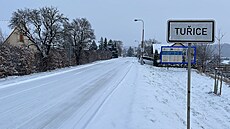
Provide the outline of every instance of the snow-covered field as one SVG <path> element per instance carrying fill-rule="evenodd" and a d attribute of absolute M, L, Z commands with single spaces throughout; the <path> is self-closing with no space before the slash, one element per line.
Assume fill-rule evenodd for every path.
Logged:
<path fill-rule="evenodd" d="M 0 80 L 0 129 L 36 129 L 40 128 L 53 129 L 146 129 L 186 129 L 186 117 L 187 73 L 186 69 L 166 68 L 160 68 L 147 65 L 140 65 L 136 58 L 119 58 L 106 61 L 95 62 L 95 63 L 43 73 L 20 77 L 12 77 Z M 223 86 L 223 92 L 221 96 L 212 95 L 214 80 L 204 75 L 200 75 L 194 70 L 192 71 L 191 116 L 191 125 L 192 129 L 230 129 L 230 89 L 225 83 Z"/>

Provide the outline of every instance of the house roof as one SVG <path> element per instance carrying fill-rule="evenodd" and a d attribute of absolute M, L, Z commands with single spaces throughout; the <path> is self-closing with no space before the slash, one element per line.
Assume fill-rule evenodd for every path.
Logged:
<path fill-rule="evenodd" d="M 184 46 L 184 44 L 180 43 L 175 43 L 171 46 Z"/>
<path fill-rule="evenodd" d="M 4 45 L 8 40 L 14 33 L 17 29 L 17 28 L 16 26 L 5 40 L 3 43 Z"/>

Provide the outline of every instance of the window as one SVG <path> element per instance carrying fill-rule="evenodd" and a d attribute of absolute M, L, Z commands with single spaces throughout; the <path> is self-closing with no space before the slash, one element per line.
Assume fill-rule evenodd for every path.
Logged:
<path fill-rule="evenodd" d="M 22 33 L 20 33 L 19 38 L 19 42 L 23 42 L 24 44 L 24 37 Z"/>

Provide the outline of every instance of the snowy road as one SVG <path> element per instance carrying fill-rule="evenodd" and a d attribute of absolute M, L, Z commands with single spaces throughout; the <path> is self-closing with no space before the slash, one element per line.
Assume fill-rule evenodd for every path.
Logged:
<path fill-rule="evenodd" d="M 186 129 L 186 109 L 187 79 L 187 70 L 184 68 L 168 68 L 155 67 L 148 65 L 140 65 L 136 58 L 119 58 L 106 61 L 101 61 L 90 64 L 58 70 L 52 72 L 40 73 L 21 77 L 2 79 L 0 81 L 0 129 Z M 209 92 L 213 90 L 213 79 L 205 75 L 197 73 L 196 70 L 192 70 L 191 114 L 191 125 L 192 129 L 230 129 L 230 88 L 227 83 L 223 83 L 222 96 L 217 96 Z"/>
<path fill-rule="evenodd" d="M 47 74 L 42 74 L 39 76 L 29 76 L 22 79 L 14 79 L 10 82 L 0 82 L 0 129 L 32 129 L 45 128 L 49 129 L 66 128 L 71 128 L 82 129 L 86 127 L 98 112 L 103 104 L 118 87 L 119 89 L 119 85 L 129 72 L 133 65 L 133 59 L 113 59 L 115 60 L 106 61 L 73 68 L 69 70 Z"/>

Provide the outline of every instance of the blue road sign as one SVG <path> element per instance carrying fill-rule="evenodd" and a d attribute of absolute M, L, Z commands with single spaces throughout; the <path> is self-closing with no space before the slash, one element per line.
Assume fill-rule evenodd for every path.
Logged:
<path fill-rule="evenodd" d="M 188 58 L 187 54 L 188 46 L 162 46 L 161 49 L 160 58 L 161 64 L 188 64 Z M 197 47 L 193 46 L 191 48 L 191 62 L 192 64 L 196 64 L 196 48 Z"/>

